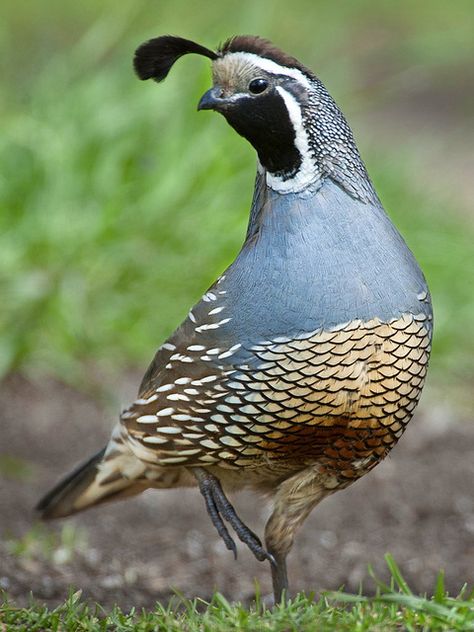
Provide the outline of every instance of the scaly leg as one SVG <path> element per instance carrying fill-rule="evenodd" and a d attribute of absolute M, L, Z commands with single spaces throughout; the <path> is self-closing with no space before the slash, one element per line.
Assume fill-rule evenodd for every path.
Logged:
<path fill-rule="evenodd" d="M 286 562 L 286 555 L 276 550 L 272 550 L 267 542 L 268 551 L 273 557 L 275 561 L 271 566 L 272 581 L 274 597 L 274 603 L 277 604 L 286 599 L 288 591 L 288 582 Z"/>
<path fill-rule="evenodd" d="M 286 558 L 292 546 L 295 534 L 310 512 L 319 501 L 331 492 L 321 484 L 319 471 L 314 467 L 308 467 L 285 480 L 279 485 L 275 495 L 273 512 L 268 521 L 265 528 L 265 540 L 268 551 L 275 561 L 271 569 L 275 603 L 279 603 L 284 599 L 288 599 L 288 582 L 286 566 Z"/>
<path fill-rule="evenodd" d="M 204 498 L 207 510 L 215 527 L 222 538 L 227 548 L 233 552 L 236 558 L 236 546 L 227 528 L 224 523 L 224 519 L 230 524 L 241 541 L 248 546 L 258 561 L 269 560 L 273 565 L 275 562 L 272 555 L 265 550 L 258 536 L 247 527 L 241 520 L 236 513 L 234 508 L 225 495 L 223 491 L 219 480 L 203 468 L 196 467 L 192 471 L 198 482 L 200 491 Z"/>

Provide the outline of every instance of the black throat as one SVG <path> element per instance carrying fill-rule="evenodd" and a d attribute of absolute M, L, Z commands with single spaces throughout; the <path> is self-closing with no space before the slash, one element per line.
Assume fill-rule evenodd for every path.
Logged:
<path fill-rule="evenodd" d="M 285 104 L 281 96 L 277 92 L 273 91 L 267 95 L 256 97 L 243 97 L 233 104 L 221 111 L 223 115 L 238 134 L 246 138 L 256 150 L 261 164 L 271 173 L 284 179 L 292 178 L 301 166 L 301 155 L 295 145 L 295 131 L 292 124 Z"/>

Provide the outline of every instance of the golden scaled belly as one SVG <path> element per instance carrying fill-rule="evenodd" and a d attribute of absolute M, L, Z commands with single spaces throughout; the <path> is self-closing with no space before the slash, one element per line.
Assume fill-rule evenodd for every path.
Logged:
<path fill-rule="evenodd" d="M 253 393 L 244 399 L 261 412 L 250 420 L 248 406 L 242 406 L 240 411 L 246 413 L 240 420 L 251 440 L 242 449 L 238 461 L 242 466 L 251 457 L 307 464 L 314 460 L 343 479 L 355 479 L 373 466 L 388 453 L 403 432 L 414 411 L 422 389 L 428 363 L 431 334 L 425 315 L 405 315 L 386 324 L 375 319 L 366 322 L 354 321 L 328 331 L 319 331 L 308 337 L 260 348 L 256 352 L 262 361 L 261 368 L 245 381 L 246 389 Z"/>

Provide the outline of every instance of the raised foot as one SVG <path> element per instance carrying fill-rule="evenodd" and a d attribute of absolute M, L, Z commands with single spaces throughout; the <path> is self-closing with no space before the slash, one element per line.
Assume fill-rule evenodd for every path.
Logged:
<path fill-rule="evenodd" d="M 193 473 L 197 479 L 200 491 L 205 500 L 207 510 L 216 529 L 223 540 L 227 548 L 233 552 L 235 559 L 237 556 L 237 551 L 235 543 L 223 521 L 226 520 L 232 527 L 240 540 L 252 551 L 257 560 L 262 561 L 268 560 L 273 565 L 275 565 L 275 561 L 272 555 L 265 550 L 258 536 L 243 523 L 236 513 L 234 508 L 225 495 L 223 491 L 219 480 L 214 476 L 202 468 L 193 468 Z"/>

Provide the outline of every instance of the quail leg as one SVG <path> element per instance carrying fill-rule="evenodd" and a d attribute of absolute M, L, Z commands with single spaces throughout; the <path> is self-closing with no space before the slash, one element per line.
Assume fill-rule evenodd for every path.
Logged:
<path fill-rule="evenodd" d="M 236 558 L 236 546 L 225 525 L 224 520 L 228 522 L 232 527 L 240 540 L 252 551 L 257 560 L 262 561 L 266 560 L 270 561 L 273 567 L 275 563 L 273 556 L 265 550 L 258 536 L 243 523 L 236 513 L 234 508 L 225 495 L 218 479 L 204 469 L 199 467 L 192 470 L 194 475 L 197 479 L 200 491 L 205 500 L 207 510 L 211 519 L 219 534 L 222 538 L 227 548 L 233 552 Z"/>
<path fill-rule="evenodd" d="M 272 581 L 274 596 L 274 603 L 276 604 L 281 603 L 282 599 L 286 599 L 288 594 L 288 582 L 286 562 L 286 555 L 279 553 L 268 548 L 268 553 L 273 556 L 274 561 L 271 565 Z"/>
<path fill-rule="evenodd" d="M 310 512 L 321 500 L 331 492 L 321 484 L 319 469 L 312 466 L 308 466 L 280 483 L 274 496 L 274 508 L 265 528 L 265 541 L 267 550 L 274 560 L 272 567 L 272 576 L 275 604 L 288 599 L 288 582 L 286 564 L 286 559 L 292 547 L 295 534 Z"/>

